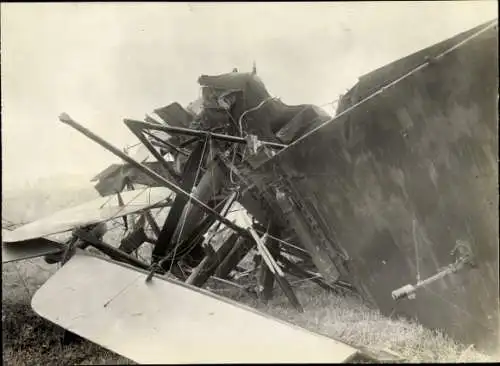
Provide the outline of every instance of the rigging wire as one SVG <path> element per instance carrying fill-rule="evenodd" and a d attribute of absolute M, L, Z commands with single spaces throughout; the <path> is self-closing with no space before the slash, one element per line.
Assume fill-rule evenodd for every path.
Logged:
<path fill-rule="evenodd" d="M 308 252 L 302 248 L 299 247 L 288 242 L 278 238 L 272 235 L 268 234 L 267 237 L 274 240 L 279 242 L 283 244 L 296 249 L 300 251 L 308 254 Z M 259 229 L 254 229 L 260 234 L 265 234 L 265 232 Z"/>
<path fill-rule="evenodd" d="M 139 142 L 131 145 L 128 145 L 124 148 L 123 149 L 125 153 L 126 153 L 130 152 L 128 151 L 135 147 L 142 144 L 143 143 Z"/>
<path fill-rule="evenodd" d="M 416 230 L 416 222 L 415 218 L 412 222 L 412 231 L 415 250 L 416 272 L 417 270 L 416 276 L 416 280 L 418 284 L 420 281 L 420 265 L 419 248 L 417 235 Z"/>

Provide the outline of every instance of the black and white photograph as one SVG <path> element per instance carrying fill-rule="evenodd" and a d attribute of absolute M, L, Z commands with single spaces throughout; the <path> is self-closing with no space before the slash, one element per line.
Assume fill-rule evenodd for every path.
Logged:
<path fill-rule="evenodd" d="M 172 2 L 1 2 L 2 323 L 3 363 L 7 365 L 199 364 L 465 363 L 500 361 L 498 124 L 499 87 L 498 60 L 498 2 L 493 0 L 462 1 Z"/>

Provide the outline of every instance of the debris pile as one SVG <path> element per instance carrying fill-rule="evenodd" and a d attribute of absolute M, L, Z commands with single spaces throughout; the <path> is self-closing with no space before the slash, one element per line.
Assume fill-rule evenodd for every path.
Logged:
<path fill-rule="evenodd" d="M 146 115 L 144 122 L 126 119 L 125 123 L 139 139 L 156 161 L 129 161 L 123 165 L 115 164 L 95 176 L 96 188 L 103 197 L 144 186 L 153 187 L 163 186 L 173 190 L 176 194 L 164 223 L 156 222 L 150 211 L 145 211 L 136 218 L 132 230 L 125 219 L 126 233 L 118 249 L 129 255 L 146 242 L 154 242 L 154 247 L 149 265 L 151 273 L 168 271 L 187 283 L 202 287 L 210 277 L 235 282 L 244 275 L 255 274 L 257 284 L 247 288 L 265 301 L 271 298 L 276 282 L 297 309 L 302 311 L 302 307 L 297 299 L 289 282 L 291 276 L 311 281 L 328 290 L 352 291 L 353 287 L 341 280 L 328 284 L 317 271 L 314 261 L 293 232 L 269 207 L 256 187 L 247 176 L 251 170 L 298 138 L 331 118 L 326 112 L 313 105 L 289 106 L 272 97 L 254 70 L 249 73 L 232 72 L 216 76 L 202 75 L 198 81 L 202 90 L 202 98 L 183 108 L 178 102 L 153 110 L 157 117 Z M 240 262 L 252 255 L 253 268 L 241 268 Z M 74 126 L 78 124 L 65 114 L 61 120 Z M 93 139 L 112 151 L 109 144 L 97 138 Z M 146 232 L 147 227 L 153 230 L 154 238 L 150 238 Z M 221 229 L 227 233 L 221 242 Z M 89 137 L 96 136 L 86 131 Z M 154 176 L 159 174 L 163 180 Z M 230 217 L 229 226 L 226 217 Z"/>

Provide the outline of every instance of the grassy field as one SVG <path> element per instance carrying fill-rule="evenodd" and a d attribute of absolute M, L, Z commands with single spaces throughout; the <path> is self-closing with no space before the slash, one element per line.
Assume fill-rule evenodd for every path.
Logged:
<path fill-rule="evenodd" d="M 52 265 L 48 265 L 41 259 L 34 259 L 20 263 L 10 263 L 4 266 L 2 272 L 2 325 L 3 359 L 5 365 L 32 365 L 36 364 L 43 365 L 65 364 L 69 365 L 88 364 L 117 364 L 129 363 L 131 362 L 90 342 L 85 341 L 64 346 L 62 340 L 63 333 L 62 329 L 36 315 L 30 306 L 31 297 L 37 289 L 57 268 Z"/>
<path fill-rule="evenodd" d="M 272 301 L 264 305 L 240 290 L 219 283 L 211 282 L 206 284 L 215 292 L 246 304 L 285 320 L 356 346 L 388 351 L 398 354 L 408 362 L 475 362 L 500 360 L 498 355 L 489 357 L 476 351 L 472 346 L 458 344 L 441 333 L 428 330 L 417 324 L 406 320 L 383 317 L 379 312 L 369 309 L 356 297 L 328 293 L 305 281 L 297 290 L 297 295 L 306 310 L 300 314 L 291 309 L 288 302 L 279 289 L 275 289 L 276 295 Z M 62 330 L 34 314 L 29 305 L 32 295 L 57 268 L 55 265 L 48 265 L 41 259 L 35 259 L 17 263 L 6 264 L 2 269 L 2 315 L 3 359 L 6 365 L 57 364 L 123 364 L 131 362 L 88 341 L 66 345 L 62 343 Z M 80 193 L 59 191 L 57 195 L 51 194 L 38 195 L 34 194 L 17 195 L 9 201 L 9 196 L 4 196 L 2 204 L 4 215 L 11 221 L 29 221 L 51 211 L 92 197 L 93 193 L 83 188 Z M 18 210 L 24 197 L 30 197 L 31 206 L 24 206 L 24 210 Z M 11 210 L 15 202 L 18 211 Z"/>

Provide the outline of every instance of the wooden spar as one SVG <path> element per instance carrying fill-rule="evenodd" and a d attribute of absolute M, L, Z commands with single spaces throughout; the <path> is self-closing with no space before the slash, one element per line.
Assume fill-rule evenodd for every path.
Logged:
<path fill-rule="evenodd" d="M 215 272 L 215 276 L 220 278 L 225 279 L 230 273 L 238 264 L 248 253 L 252 249 L 255 244 L 255 242 L 247 237 L 240 236 L 229 253 L 224 260 L 220 263 Z"/>
<path fill-rule="evenodd" d="M 142 128 L 146 129 L 162 131 L 168 133 L 176 133 L 191 136 L 205 138 L 209 136 L 212 138 L 228 142 L 238 143 L 243 144 L 247 144 L 247 139 L 240 137 L 215 133 L 204 131 L 178 127 L 174 127 L 163 125 L 155 124 L 139 121 L 129 119 L 125 119 L 125 123 L 129 126 L 131 126 L 134 128 Z M 288 146 L 284 144 L 262 141 L 260 141 L 262 144 L 271 148 L 282 149 Z"/>
<path fill-rule="evenodd" d="M 228 255 L 238 239 L 238 234 L 234 233 L 215 251 L 215 253 L 211 256 L 206 256 L 203 260 L 193 271 L 186 281 L 187 284 L 191 284 L 199 287 L 203 286 L 208 279 L 212 276 L 217 268 L 220 264 Z"/>
<path fill-rule="evenodd" d="M 214 216 L 230 228 L 239 233 L 246 236 L 248 235 L 247 231 L 219 214 L 214 210 L 175 184 L 169 181 L 154 171 L 129 156 L 97 135 L 82 126 L 75 121 L 67 114 L 64 113 L 59 116 L 60 121 L 72 127 L 120 158 L 143 172 L 158 183 L 170 189 L 177 194 L 183 195 L 189 197 L 193 203 L 209 214 Z"/>
<path fill-rule="evenodd" d="M 259 280 L 262 285 L 261 298 L 264 302 L 268 301 L 272 298 L 275 280 L 275 277 L 268 267 L 261 262 L 259 273 Z M 277 256 L 279 253 L 279 247 L 275 245 L 268 249 L 273 256 Z"/>
<path fill-rule="evenodd" d="M 263 266 L 261 262 L 259 277 L 260 277 L 260 282 L 263 286 L 261 294 L 261 298 L 265 303 L 272 298 L 275 277 L 273 275 L 268 266 L 264 265 Z M 270 255 L 274 258 L 278 258 L 280 254 L 280 248 L 277 242 L 271 242 L 268 236 L 265 244 L 268 248 Z M 275 225 L 271 224 L 270 230 L 273 235 L 276 231 Z"/>
<path fill-rule="evenodd" d="M 281 276 L 285 276 L 281 269 L 274 260 L 269 252 L 267 248 L 264 244 L 265 239 L 260 238 L 253 229 L 254 228 L 249 227 L 248 229 L 253 238 L 257 245 L 257 248 L 262 257 L 264 261 L 268 266 L 272 273 Z"/>
<path fill-rule="evenodd" d="M 287 297 L 295 308 L 300 312 L 304 311 L 302 306 L 298 300 L 290 285 L 286 279 L 283 272 L 269 252 L 269 250 L 265 247 L 264 242 L 256 233 L 252 228 L 248 228 L 251 234 L 257 244 L 257 247 L 260 253 L 264 263 L 267 265 L 270 271 L 275 277 L 278 283 Z"/>
<path fill-rule="evenodd" d="M 337 289 L 332 285 L 326 283 L 320 278 L 316 277 L 312 277 L 311 274 L 304 270 L 298 265 L 289 260 L 285 256 L 280 256 L 278 259 L 279 262 L 283 264 L 284 270 L 288 273 L 296 277 L 303 279 L 310 279 L 314 283 L 326 290 L 331 291 Z"/>
<path fill-rule="evenodd" d="M 181 252 L 176 253 L 179 255 L 189 254 L 198 244 L 202 242 L 202 236 L 209 228 L 213 224 L 216 219 L 212 216 L 207 216 L 200 221 L 197 225 L 194 230 L 191 231 L 189 236 L 182 242 L 178 245 Z M 168 256 L 164 256 L 164 258 L 159 261 L 158 265 L 163 267 L 170 266 L 170 263 L 173 259 L 175 263 L 175 258 L 171 258 Z M 215 210 L 219 210 L 222 206 L 220 203 L 219 205 L 215 207 Z M 186 252 L 186 248 L 188 248 Z"/>
<path fill-rule="evenodd" d="M 137 267 L 148 270 L 151 267 L 146 263 L 110 245 L 105 243 L 101 240 L 99 240 L 93 235 L 89 233 L 82 229 L 77 229 L 74 231 L 74 235 L 92 246 L 96 248 L 113 259 L 125 262 Z"/>
<path fill-rule="evenodd" d="M 260 238 L 256 232 L 253 228 L 249 218 L 247 214 L 243 213 L 242 217 L 245 223 L 246 223 L 247 229 L 256 243 L 257 244 L 257 248 L 260 253 L 263 260 L 268 267 L 271 273 L 275 276 L 276 280 L 282 289 L 285 294 L 292 304 L 299 312 L 304 312 L 303 308 L 292 289 L 290 285 L 286 279 L 282 270 L 276 262 L 265 245 L 265 238 L 268 234 L 264 234 L 263 238 Z"/>
<path fill-rule="evenodd" d="M 281 251 L 300 259 L 306 261 L 310 261 L 312 264 L 312 260 L 308 253 L 294 247 L 285 245 L 281 245 Z M 274 242 L 278 244 L 280 242 L 275 241 Z M 271 237 L 270 240 L 272 240 Z"/>

